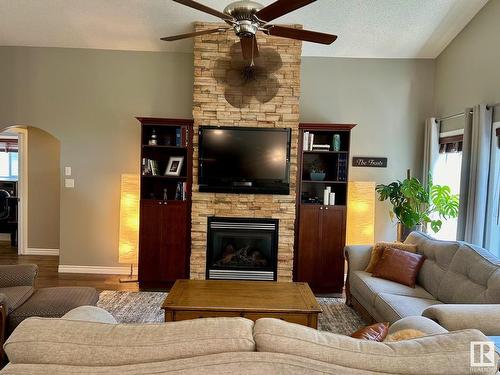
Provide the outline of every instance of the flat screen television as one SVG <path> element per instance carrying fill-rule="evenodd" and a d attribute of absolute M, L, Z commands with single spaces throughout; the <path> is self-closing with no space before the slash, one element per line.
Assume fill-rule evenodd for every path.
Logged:
<path fill-rule="evenodd" d="M 201 126 L 199 132 L 199 192 L 210 192 L 274 194 L 289 195 L 290 144 L 291 129 L 266 128 Z"/>

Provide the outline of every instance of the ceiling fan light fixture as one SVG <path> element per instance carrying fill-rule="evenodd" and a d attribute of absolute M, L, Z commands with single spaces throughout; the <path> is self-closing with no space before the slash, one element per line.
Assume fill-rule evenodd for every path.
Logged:
<path fill-rule="evenodd" d="M 239 21 L 234 25 L 234 29 L 237 36 L 241 38 L 246 37 L 254 37 L 257 32 L 259 29 L 259 24 L 255 22 L 244 20 L 240 21 Z"/>

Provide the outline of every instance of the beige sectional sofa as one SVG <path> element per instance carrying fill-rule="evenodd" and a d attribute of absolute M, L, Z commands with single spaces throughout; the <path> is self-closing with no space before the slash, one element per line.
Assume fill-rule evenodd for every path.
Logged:
<path fill-rule="evenodd" d="M 89 375 L 112 374 L 201 374 L 205 375 L 226 374 L 266 375 L 281 374 L 293 375 L 318 374 L 366 375 L 371 374 L 410 374 L 414 375 L 437 374 L 470 374 L 470 341 L 486 341 L 486 336 L 476 330 L 466 330 L 447 333 L 442 327 L 424 317 L 414 317 L 401 320 L 391 327 L 393 331 L 410 327 L 415 327 L 431 335 L 416 339 L 390 343 L 380 343 L 355 339 L 273 319 L 261 319 L 256 322 L 241 318 L 198 319 L 179 322 L 158 324 L 114 324 L 113 318 L 93 307 L 96 313 L 73 313 L 62 319 L 29 318 L 20 324 L 5 344 L 5 350 L 11 362 L 0 372 L 1 375 L 62 374 L 85 374 Z M 495 374 L 495 368 L 491 367 L 480 373 Z"/>
<path fill-rule="evenodd" d="M 419 273 L 416 287 L 414 288 L 383 279 L 373 277 L 364 270 L 369 262 L 372 246 L 346 246 L 346 256 L 348 263 L 348 281 L 347 285 L 348 303 L 360 309 L 377 321 L 387 321 L 392 323 L 404 317 L 423 315 L 435 320 L 449 330 L 477 328 L 487 335 L 496 336 L 500 335 L 500 262 L 484 249 L 462 242 L 440 241 L 420 232 L 412 232 L 404 242 L 417 245 L 419 253 L 425 255 L 426 259 Z"/>

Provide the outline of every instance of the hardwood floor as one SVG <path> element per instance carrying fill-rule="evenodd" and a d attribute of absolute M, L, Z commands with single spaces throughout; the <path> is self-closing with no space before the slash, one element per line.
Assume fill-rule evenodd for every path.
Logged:
<path fill-rule="evenodd" d="M 25 255 L 18 256 L 17 249 L 10 246 L 10 242 L 0 241 L 0 264 L 22 264 L 31 263 L 39 265 L 39 271 L 36 288 L 63 286 L 89 286 L 101 290 L 139 291 L 138 283 L 120 283 L 119 279 L 125 276 L 113 275 L 79 274 L 58 273 L 59 257 L 55 256 L 39 256 Z"/>
<path fill-rule="evenodd" d="M 125 277 L 121 275 L 74 274 L 64 273 L 58 273 L 59 257 L 53 256 L 33 256 L 29 255 L 21 256 L 17 255 L 17 249 L 10 246 L 10 242 L 4 241 L 0 241 L 0 264 L 22 264 L 31 263 L 39 265 L 39 271 L 36 288 L 63 286 L 88 286 L 93 287 L 99 290 L 137 291 L 141 290 L 156 291 L 169 291 L 169 288 L 161 289 L 156 288 L 152 289 L 139 289 L 138 283 L 120 283 L 119 279 Z M 332 294 L 314 294 L 318 297 L 345 297 L 344 293 L 334 293 Z"/>

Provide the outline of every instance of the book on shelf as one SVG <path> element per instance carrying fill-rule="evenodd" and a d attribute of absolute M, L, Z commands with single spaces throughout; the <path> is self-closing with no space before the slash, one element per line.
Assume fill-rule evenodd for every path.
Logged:
<path fill-rule="evenodd" d="M 313 144 L 312 147 L 312 151 L 329 151 L 330 149 L 330 145 L 326 144 Z"/>
<path fill-rule="evenodd" d="M 309 134 L 310 134 L 307 130 L 303 135 L 303 151 L 308 151 L 309 145 Z"/>
<path fill-rule="evenodd" d="M 160 175 L 160 172 L 159 165 L 158 161 L 145 158 L 143 158 L 142 163 L 142 175 L 144 176 L 148 176 L 150 175 L 155 176 Z"/>
<path fill-rule="evenodd" d="M 304 132 L 303 145 L 303 151 L 312 151 L 314 142 L 314 134 L 309 132 Z"/>
<path fill-rule="evenodd" d="M 187 188 L 186 182 L 178 182 L 176 188 L 175 200 L 179 200 L 184 201 L 186 200 L 186 186 Z"/>
<path fill-rule="evenodd" d="M 180 146 L 182 145 L 181 128 L 176 128 L 175 133 L 176 131 L 176 146 Z"/>

